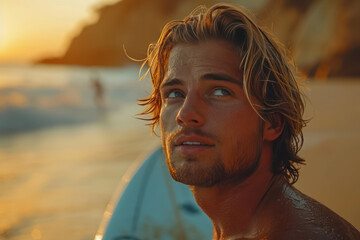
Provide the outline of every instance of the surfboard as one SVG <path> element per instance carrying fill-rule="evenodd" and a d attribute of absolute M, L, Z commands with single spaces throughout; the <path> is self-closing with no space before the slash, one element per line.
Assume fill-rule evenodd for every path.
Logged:
<path fill-rule="evenodd" d="M 103 220 L 94 240 L 148 240 L 152 239 L 167 240 L 173 239 L 190 240 L 194 240 L 211 239 L 212 231 L 212 223 L 202 210 L 198 207 L 188 186 L 174 181 L 170 175 L 164 156 L 163 151 L 160 147 L 148 157 L 135 163 L 126 173 L 122 178 L 121 182 L 113 198 L 108 205 L 104 214 Z"/>

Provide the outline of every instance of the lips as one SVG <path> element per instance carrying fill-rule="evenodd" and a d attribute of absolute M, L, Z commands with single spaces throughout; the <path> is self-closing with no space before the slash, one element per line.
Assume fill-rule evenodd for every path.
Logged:
<path fill-rule="evenodd" d="M 196 135 L 190 135 L 188 136 L 181 136 L 175 140 L 174 145 L 175 145 L 175 149 L 186 155 L 195 155 L 207 150 L 208 150 L 215 146 L 214 142 L 211 140 L 207 138 Z"/>
<path fill-rule="evenodd" d="M 191 135 L 187 136 L 181 136 L 175 140 L 175 146 L 215 146 L 215 145 L 210 139 L 196 135 Z"/>

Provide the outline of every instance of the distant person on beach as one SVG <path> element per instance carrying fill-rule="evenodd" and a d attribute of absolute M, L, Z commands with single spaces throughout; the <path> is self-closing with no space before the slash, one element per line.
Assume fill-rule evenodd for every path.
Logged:
<path fill-rule="evenodd" d="M 170 173 L 175 180 L 189 185 L 198 204 L 213 222 L 213 239 L 265 239 L 269 240 L 340 239 L 360 239 L 360 233 L 349 223 L 328 208 L 297 190 L 293 185 L 299 177 L 297 164 L 304 164 L 304 159 L 297 155 L 302 146 L 303 139 L 302 128 L 307 124 L 303 118 L 304 106 L 303 97 L 296 79 L 293 66 L 288 60 L 286 52 L 272 35 L 254 22 L 252 18 L 242 10 L 229 5 L 219 4 L 208 9 L 201 7 L 183 20 L 170 22 L 165 26 L 157 43 L 150 46 L 147 61 L 149 65 L 153 86 L 152 94 L 140 102 L 147 107 L 142 114 L 149 114 L 153 129 L 159 124 L 163 148 Z"/>
<path fill-rule="evenodd" d="M 94 90 L 94 96 L 95 102 L 98 108 L 102 110 L 104 106 L 104 89 L 102 83 L 101 83 L 99 75 L 96 73 L 94 73 L 92 79 L 92 86 Z"/>

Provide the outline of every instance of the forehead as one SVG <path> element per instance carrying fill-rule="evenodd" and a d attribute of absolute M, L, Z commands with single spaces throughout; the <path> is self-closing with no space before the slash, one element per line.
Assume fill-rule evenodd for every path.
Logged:
<path fill-rule="evenodd" d="M 165 74 L 165 78 L 183 73 L 210 72 L 214 72 L 240 76 L 240 58 L 237 49 L 234 44 L 224 40 L 208 40 L 206 41 L 201 41 L 197 43 L 179 43 L 174 46 L 170 52 L 167 68 Z"/>

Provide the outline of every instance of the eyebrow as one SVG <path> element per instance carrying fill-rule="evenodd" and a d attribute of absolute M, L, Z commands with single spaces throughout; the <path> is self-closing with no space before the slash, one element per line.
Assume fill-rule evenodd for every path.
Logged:
<path fill-rule="evenodd" d="M 201 76 L 200 80 L 207 80 L 224 81 L 233 83 L 242 87 L 242 82 L 231 77 L 225 74 L 220 74 L 208 73 L 210 74 L 205 74 L 202 76 Z M 163 84 L 161 84 L 160 88 L 162 89 L 170 86 L 181 85 L 183 85 L 184 84 L 182 80 L 175 78 L 168 80 L 166 79 Z"/>
<path fill-rule="evenodd" d="M 201 77 L 201 79 L 205 80 L 209 80 L 224 81 L 233 83 L 239 85 L 241 88 L 242 86 L 242 82 L 225 74 L 215 74 L 209 73 L 211 74 L 206 74 Z"/>
<path fill-rule="evenodd" d="M 166 81 L 162 84 L 161 84 L 160 88 L 162 89 L 170 86 L 179 85 L 183 85 L 183 81 L 180 80 L 176 78 L 173 79 L 168 80 L 164 80 Z"/>

